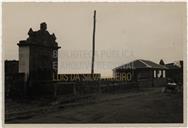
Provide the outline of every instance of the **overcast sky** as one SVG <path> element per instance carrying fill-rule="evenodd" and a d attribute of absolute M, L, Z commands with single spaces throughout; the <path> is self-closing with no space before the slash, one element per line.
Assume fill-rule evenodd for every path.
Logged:
<path fill-rule="evenodd" d="M 33 28 L 33 30 L 38 30 L 41 22 L 47 22 L 48 31 L 56 34 L 58 44 L 62 47 L 59 51 L 59 73 L 90 73 L 91 69 L 91 56 L 92 42 L 93 20 L 93 11 L 96 10 L 97 12 L 96 16 L 97 20 L 96 25 L 96 45 L 95 72 L 100 73 L 104 76 L 111 76 L 112 72 L 112 68 L 129 62 L 136 59 L 147 59 L 158 63 L 162 58 L 166 63 L 178 60 L 183 59 L 183 46 L 186 42 L 186 3 L 166 3 L 163 2 L 159 3 L 3 3 L 3 39 L 5 58 L 10 60 L 14 59 L 18 60 L 18 48 L 17 44 L 20 40 L 24 40 L 29 36 L 27 35 L 29 28 Z"/>

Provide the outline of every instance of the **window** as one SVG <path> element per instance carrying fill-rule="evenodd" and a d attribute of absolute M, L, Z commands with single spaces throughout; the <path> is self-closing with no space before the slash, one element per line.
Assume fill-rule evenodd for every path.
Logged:
<path fill-rule="evenodd" d="M 156 70 L 154 70 L 154 78 L 156 78 Z"/>
<path fill-rule="evenodd" d="M 159 70 L 157 76 L 159 78 L 163 77 L 162 76 L 162 72 L 163 71 Z"/>
<path fill-rule="evenodd" d="M 163 70 L 163 78 L 167 77 L 166 76 L 166 72 L 167 71 Z"/>

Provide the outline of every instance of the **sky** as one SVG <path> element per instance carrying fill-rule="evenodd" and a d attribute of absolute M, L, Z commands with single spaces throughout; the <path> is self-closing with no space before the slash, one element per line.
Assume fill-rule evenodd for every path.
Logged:
<path fill-rule="evenodd" d="M 144 2 L 140 3 L 136 2 L 132 3 L 54 3 L 3 3 L 3 11 L 2 15 L 3 29 L 3 46 L 4 58 L 7 60 L 18 60 L 18 48 L 17 44 L 20 40 L 24 40 L 28 38 L 29 27 L 36 31 L 39 30 L 40 24 L 42 22 L 46 22 L 49 33 L 55 33 L 58 44 L 61 48 L 58 54 L 58 70 L 59 74 L 70 73 L 90 73 L 91 71 L 92 40 L 93 26 L 93 13 L 96 9 L 96 28 L 95 47 L 96 51 L 95 62 L 95 73 L 101 73 L 102 77 L 108 77 L 112 76 L 112 69 L 123 64 L 125 64 L 136 59 L 144 59 L 159 63 L 160 59 L 163 59 L 165 63 L 169 63 L 175 61 L 183 59 L 183 50 L 185 49 L 186 41 L 186 3 L 171 2 L 145 3 Z"/>

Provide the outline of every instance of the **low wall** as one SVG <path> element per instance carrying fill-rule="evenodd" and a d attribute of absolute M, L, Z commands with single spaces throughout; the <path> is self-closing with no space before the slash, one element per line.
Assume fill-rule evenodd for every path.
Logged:
<path fill-rule="evenodd" d="M 81 95 L 97 93 L 114 93 L 122 91 L 125 92 L 131 90 L 136 90 L 141 87 L 163 86 L 164 86 L 166 82 L 166 80 L 162 78 L 160 79 L 154 79 L 153 81 L 149 80 L 140 80 L 137 82 L 116 81 L 111 80 L 99 81 L 86 81 L 74 82 L 54 81 L 43 81 L 33 82 L 31 87 L 27 86 L 28 91 L 27 92 L 27 96 L 32 97 L 44 96 L 52 97 L 62 95 L 70 95 L 68 94 L 75 95 Z"/>
<path fill-rule="evenodd" d="M 134 82 L 128 82 L 130 83 L 123 81 L 116 82 L 112 81 L 91 81 L 73 82 L 64 82 L 58 81 L 60 82 L 48 82 L 37 84 L 39 85 L 35 84 L 35 86 L 31 89 L 32 91 L 30 92 L 34 95 L 32 96 L 40 96 L 38 95 L 47 96 L 54 96 L 70 94 L 77 95 L 81 95 L 97 93 L 101 92 L 102 93 L 109 93 L 126 90 L 134 89 L 138 88 L 138 85 Z"/>
<path fill-rule="evenodd" d="M 168 83 L 167 82 L 166 78 L 156 78 L 158 79 L 154 79 L 153 82 L 154 86 L 164 86 Z"/>
<path fill-rule="evenodd" d="M 10 98 L 8 97 L 16 98 L 20 98 L 24 97 L 25 93 L 24 95 L 25 89 L 25 84 L 24 79 L 25 75 L 22 73 L 18 73 L 14 74 L 9 74 L 5 76 L 5 98 Z"/>
<path fill-rule="evenodd" d="M 155 86 L 156 87 L 165 86 L 166 84 L 166 78 L 156 78 L 158 79 L 148 80 L 140 80 L 139 79 L 138 84 L 141 88 L 142 86 L 146 87 L 150 87 Z"/>
<path fill-rule="evenodd" d="M 142 87 L 152 87 L 152 80 L 139 80 L 138 83 L 139 86 Z"/>

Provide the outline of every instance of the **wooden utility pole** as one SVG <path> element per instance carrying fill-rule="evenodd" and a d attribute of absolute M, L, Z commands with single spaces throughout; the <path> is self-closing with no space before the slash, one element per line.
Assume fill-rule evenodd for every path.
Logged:
<path fill-rule="evenodd" d="M 94 71 L 94 67 L 95 53 L 95 34 L 96 20 L 96 10 L 94 10 L 93 24 L 93 38 L 92 42 L 93 40 L 92 45 L 92 60 L 91 71 L 91 75 L 93 79 Z"/>

